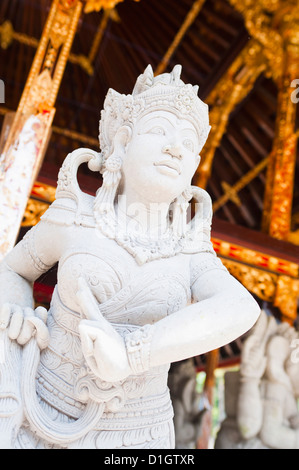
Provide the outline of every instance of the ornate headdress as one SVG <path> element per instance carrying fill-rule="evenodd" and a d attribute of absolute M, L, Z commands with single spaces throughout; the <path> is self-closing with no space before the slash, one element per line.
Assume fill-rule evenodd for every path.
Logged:
<path fill-rule="evenodd" d="M 117 223 L 115 219 L 114 202 L 121 176 L 122 159 L 114 148 L 114 139 L 118 130 L 122 126 L 133 127 L 137 119 L 151 112 L 164 110 L 173 112 L 179 118 L 189 119 L 197 132 L 200 146 L 200 151 L 206 141 L 210 130 L 208 112 L 208 106 L 197 97 L 198 87 L 186 84 L 180 79 L 181 71 L 181 65 L 176 65 L 171 73 L 167 73 L 154 77 L 152 67 L 149 65 L 137 80 L 131 95 L 123 95 L 110 88 L 107 94 L 101 116 L 99 137 L 101 150 L 103 181 L 102 185 L 97 192 L 94 205 L 94 214 L 97 226 L 101 232 L 110 238 L 114 238 L 121 246 L 126 246 L 123 237 L 117 228 Z M 172 223 L 170 233 L 172 238 L 166 240 L 166 252 L 168 253 L 170 247 L 176 246 L 176 249 L 181 249 L 179 240 L 186 231 L 186 213 L 189 199 L 194 195 L 194 191 L 200 192 L 200 199 L 208 197 L 198 188 L 193 188 L 189 195 L 187 190 L 174 201 Z M 144 258 L 146 249 L 144 247 L 140 258 Z M 133 248 L 127 247 L 128 251 Z"/>
<path fill-rule="evenodd" d="M 191 121 L 197 131 L 201 150 L 206 141 L 210 129 L 208 113 L 208 106 L 197 97 L 198 87 L 190 84 L 185 84 L 180 78 L 182 66 L 176 65 L 171 73 L 165 73 L 155 77 L 151 66 L 149 64 L 142 75 L 138 77 L 135 86 L 131 95 L 127 95 L 121 94 L 112 89 L 109 89 L 104 104 L 104 108 L 101 115 L 99 139 L 104 165 L 112 150 L 113 140 L 118 128 L 123 125 L 134 125 L 136 119 L 147 113 L 157 110 L 170 110 L 181 118 L 182 116 Z"/>

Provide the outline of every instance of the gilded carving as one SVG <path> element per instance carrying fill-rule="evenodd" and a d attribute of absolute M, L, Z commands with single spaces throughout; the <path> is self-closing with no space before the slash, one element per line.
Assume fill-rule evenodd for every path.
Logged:
<path fill-rule="evenodd" d="M 288 241 L 296 245 L 299 245 L 299 228 L 298 230 L 292 231 L 289 233 L 288 237 Z"/>
<path fill-rule="evenodd" d="M 293 183 L 295 167 L 297 137 L 295 131 L 296 108 L 291 99 L 292 90 L 291 86 L 292 80 L 298 78 L 299 70 L 299 9 L 297 0 L 276 1 L 264 0 L 246 0 L 242 2 L 235 0 L 230 0 L 231 4 L 244 16 L 245 24 L 249 32 L 262 49 L 264 59 L 267 63 L 267 74 L 275 80 L 279 88 L 276 133 L 268 164 L 267 177 L 264 199 L 264 206 L 263 229 L 276 239 L 288 239 L 290 231 L 290 223 L 293 193 Z"/>
<path fill-rule="evenodd" d="M 238 279 L 249 291 L 256 295 L 261 299 L 270 302 L 280 310 L 282 320 L 287 321 L 292 324 L 297 316 L 297 305 L 299 294 L 299 280 L 285 275 L 279 275 L 244 264 L 226 259 L 223 258 L 222 261 L 232 275 Z"/>
<path fill-rule="evenodd" d="M 21 43 L 29 46 L 34 48 L 38 48 L 39 44 L 39 40 L 34 37 L 30 36 L 26 34 L 15 31 L 11 22 L 7 19 L 0 27 L 0 45 L 3 49 L 7 49 L 11 44 L 15 40 Z M 94 71 L 92 64 L 94 57 L 86 56 L 82 54 L 78 54 L 70 53 L 68 58 L 69 62 L 74 64 L 78 64 L 87 74 L 92 75 Z M 48 52 L 48 57 L 44 65 L 48 68 L 52 68 L 54 64 L 55 60 L 54 58 L 56 55 L 55 49 L 52 46 Z M 113 11 L 108 10 L 100 24 L 99 29 L 103 32 L 107 18 L 106 17 L 116 18 L 116 13 L 112 14 Z M 90 52 L 97 51 L 101 39 L 96 41 L 97 35 L 96 36 Z"/>
<path fill-rule="evenodd" d="M 28 98 L 24 105 L 23 112 L 27 115 L 34 114 L 42 102 L 45 106 L 49 102 L 51 89 L 52 85 L 52 80 L 50 71 L 46 67 L 41 73 L 35 77 L 28 91 Z"/>
<path fill-rule="evenodd" d="M 298 278 L 299 276 L 299 268 L 298 264 L 254 250 L 249 249 L 229 242 L 214 238 L 212 238 L 214 250 L 216 251 L 219 256 L 226 258 L 233 259 L 238 262 L 247 264 L 257 268 L 273 272 L 279 275 L 283 274 L 291 277 Z"/>
<path fill-rule="evenodd" d="M 39 201 L 29 198 L 25 211 L 22 223 L 22 226 L 33 226 L 37 224 L 39 222 L 40 218 L 48 208 L 49 206 L 47 203 Z"/>
<path fill-rule="evenodd" d="M 47 184 L 36 181 L 34 184 L 33 189 L 32 187 L 31 195 L 49 203 L 53 202 L 55 198 L 55 196 L 56 188 Z"/>
<path fill-rule="evenodd" d="M 226 259 L 222 259 L 223 263 L 227 268 L 231 274 L 235 277 L 249 290 L 260 298 L 267 301 L 272 302 L 274 298 L 276 287 L 277 280 L 278 276 L 274 274 L 243 264 Z"/>
<path fill-rule="evenodd" d="M 247 0 L 240 2 L 237 0 L 229 0 L 232 6 L 243 15 L 248 32 L 259 42 L 263 49 L 263 54 L 271 68 L 271 76 L 276 80 L 279 78 L 282 66 L 283 50 L 283 42 L 280 34 L 276 26 L 276 14 L 280 11 L 282 2 L 278 1 L 262 0 Z M 288 4 L 292 3 L 295 5 L 294 1 L 288 0 Z"/>
<path fill-rule="evenodd" d="M 222 261 L 231 274 L 237 278 L 249 291 L 256 295 L 261 299 L 273 303 L 274 306 L 279 308 L 283 321 L 287 321 L 292 324 L 297 316 L 297 305 L 299 294 L 299 280 L 288 276 L 276 274 L 223 258 Z"/>
<path fill-rule="evenodd" d="M 274 305 L 278 307 L 281 311 L 284 319 L 292 322 L 296 319 L 297 315 L 297 306 L 299 294 L 299 280 L 291 278 L 287 276 L 279 276 L 277 280 L 276 290 L 275 295 L 274 301 Z"/>
<path fill-rule="evenodd" d="M 118 4 L 125 0 L 85 0 L 85 4 L 84 11 L 85 13 L 89 13 L 95 11 L 99 11 L 103 9 L 106 10 L 112 9 Z M 138 0 L 133 0 L 136 1 L 140 1 Z"/>
<path fill-rule="evenodd" d="M 294 67 L 288 66 L 292 63 L 296 63 L 297 73 L 299 73 L 299 47 L 296 48 L 297 54 L 292 57 L 286 55 L 285 60 L 284 73 L 280 84 L 280 88 L 278 98 L 278 108 L 276 122 L 276 133 L 268 165 L 266 185 L 264 199 L 264 209 L 262 229 L 267 232 L 272 236 L 279 239 L 288 239 L 291 226 L 291 216 L 293 197 L 294 177 L 296 160 L 297 142 L 298 136 L 296 132 L 296 103 L 292 103 L 291 96 L 293 90 L 290 85 L 295 76 Z"/>
<path fill-rule="evenodd" d="M 52 44 L 55 49 L 57 49 L 62 45 L 60 44 L 64 43 L 68 35 L 71 21 L 71 17 L 66 12 L 59 10 L 58 11 L 56 17 L 51 30 L 51 34 L 50 39 Z M 51 62 L 51 67 L 52 69 L 53 65 Z"/>
<path fill-rule="evenodd" d="M 273 305 L 279 308 L 283 319 L 291 323 L 294 322 L 297 315 L 297 303 L 299 295 L 299 264 L 250 249 L 222 240 L 216 238 L 212 238 L 213 246 L 215 251 L 231 274 L 237 278 L 246 288 L 263 300 L 273 303 Z"/>
<path fill-rule="evenodd" d="M 11 22 L 7 20 L 0 26 L 0 44 L 3 49 L 7 49 L 10 45 L 14 38 L 13 33 L 14 33 L 12 24 Z"/>

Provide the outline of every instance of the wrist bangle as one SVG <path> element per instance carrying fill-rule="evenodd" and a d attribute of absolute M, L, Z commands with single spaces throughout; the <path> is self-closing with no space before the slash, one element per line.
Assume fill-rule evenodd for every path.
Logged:
<path fill-rule="evenodd" d="M 150 366 L 150 348 L 152 336 L 152 330 L 151 325 L 146 325 L 126 335 L 125 340 L 127 353 L 129 364 L 132 370 L 133 374 L 138 374 L 149 370 Z"/>

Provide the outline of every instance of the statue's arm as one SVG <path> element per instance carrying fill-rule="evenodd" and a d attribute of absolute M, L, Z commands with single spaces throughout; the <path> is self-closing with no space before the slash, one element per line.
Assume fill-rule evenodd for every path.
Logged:
<path fill-rule="evenodd" d="M 12 303 L 17 304 L 23 307 L 32 307 L 33 303 L 32 290 L 33 282 L 52 267 L 59 260 L 59 253 L 63 239 L 62 234 L 58 232 L 62 227 L 56 227 L 49 223 L 41 221 L 35 226 L 29 230 L 25 236 L 6 256 L 0 264 L 0 292 L 1 306 L 5 303 Z"/>
<path fill-rule="evenodd" d="M 33 298 L 32 289 L 33 285 L 32 282 L 20 275 L 14 268 L 14 263 L 11 263 L 11 258 L 15 257 L 10 255 L 0 263 L 0 295 L 1 303 L 0 307 L 7 303 L 16 303 L 22 307 L 33 307 Z"/>
<path fill-rule="evenodd" d="M 153 335 L 151 353 L 151 366 L 158 365 L 163 357 L 164 362 L 172 362 L 195 356 L 220 347 L 231 342 L 251 328 L 258 318 L 260 311 L 258 304 L 244 287 L 223 268 L 219 259 L 209 253 L 200 253 L 195 257 L 193 269 L 199 266 L 197 276 L 193 277 L 192 294 L 194 303 L 156 323 L 153 327 Z M 206 266 L 202 270 L 200 266 Z"/>
<path fill-rule="evenodd" d="M 51 268 L 59 258 L 59 253 L 63 245 L 65 237 L 63 236 L 62 227 L 58 227 L 48 222 L 42 221 L 28 231 L 26 235 L 7 255 L 2 261 L 0 265 L 0 329 L 3 330 L 7 329 L 9 338 L 16 341 L 21 345 L 26 344 L 34 334 L 41 349 L 45 348 L 48 343 L 48 332 L 45 324 L 47 317 L 47 311 L 41 307 L 34 309 L 33 288 L 34 281 Z"/>
<path fill-rule="evenodd" d="M 204 353 L 227 344 L 250 329 L 256 321 L 260 312 L 259 306 L 245 288 L 224 269 L 215 265 L 210 269 L 202 270 L 194 281 L 192 291 L 194 303 L 176 312 L 153 324 L 144 326 L 127 335 L 124 342 L 112 327 L 100 314 L 95 303 L 93 303 L 87 286 L 82 285 L 79 296 L 81 305 L 87 319 L 82 321 L 79 328 L 82 342 L 83 352 L 95 374 L 107 381 L 120 380 L 133 373 L 138 373 L 160 365 L 178 361 Z M 197 262 L 208 263 L 207 254 L 197 257 Z M 210 261 L 215 262 L 212 253 Z"/>
<path fill-rule="evenodd" d="M 46 325 L 47 313 L 43 307 L 34 308 L 34 304 L 32 288 L 34 280 L 54 264 L 57 253 L 52 240 L 53 233 L 48 223 L 41 222 L 27 233 L 24 239 L 13 248 L 2 261 L 0 265 L 0 384 L 3 406 L 0 412 L 0 448 L 13 448 L 16 435 L 24 417 L 23 404 L 23 397 L 21 391 L 21 379 L 24 362 L 23 364 L 22 346 L 26 345 L 34 335 L 40 349 L 46 348 L 49 342 L 49 333 Z"/>

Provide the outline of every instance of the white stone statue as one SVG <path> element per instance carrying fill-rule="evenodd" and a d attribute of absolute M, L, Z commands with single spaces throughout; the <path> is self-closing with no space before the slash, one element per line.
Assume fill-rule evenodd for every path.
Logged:
<path fill-rule="evenodd" d="M 226 418 L 222 424 L 215 443 L 215 448 L 272 449 L 299 449 L 299 415 L 297 403 L 299 396 L 299 339 L 298 332 L 287 323 L 277 324 L 273 316 L 267 316 L 263 310 L 258 321 L 250 334 L 244 343 L 242 350 L 240 371 L 228 372 L 225 380 L 226 410 Z"/>
<path fill-rule="evenodd" d="M 67 156 L 59 174 L 56 198 L 41 220 L 7 256 L 1 264 L 0 283 L 0 327 L 1 341 L 0 364 L 0 445 L 4 448 L 174 448 L 173 413 L 167 382 L 170 363 L 203 353 L 228 343 L 252 327 L 260 313 L 259 307 L 244 287 L 231 276 L 214 253 L 210 239 L 211 209 L 210 197 L 204 190 L 191 186 L 191 180 L 199 162 L 199 154 L 209 134 L 208 108 L 197 96 L 197 88 L 183 83 L 180 78 L 181 66 L 176 66 L 172 72 L 155 77 L 150 65 L 137 80 L 132 95 L 123 95 L 109 89 L 100 120 L 100 153 L 82 148 Z M 48 313 L 42 308 L 33 309 L 32 282 L 58 262 L 57 282 Z M 91 170 L 103 172 L 103 183 L 94 197 L 84 193 L 79 188 L 76 175 L 78 166 L 87 161 Z M 196 200 L 196 212 L 193 218 L 188 219 L 190 198 Z"/>

